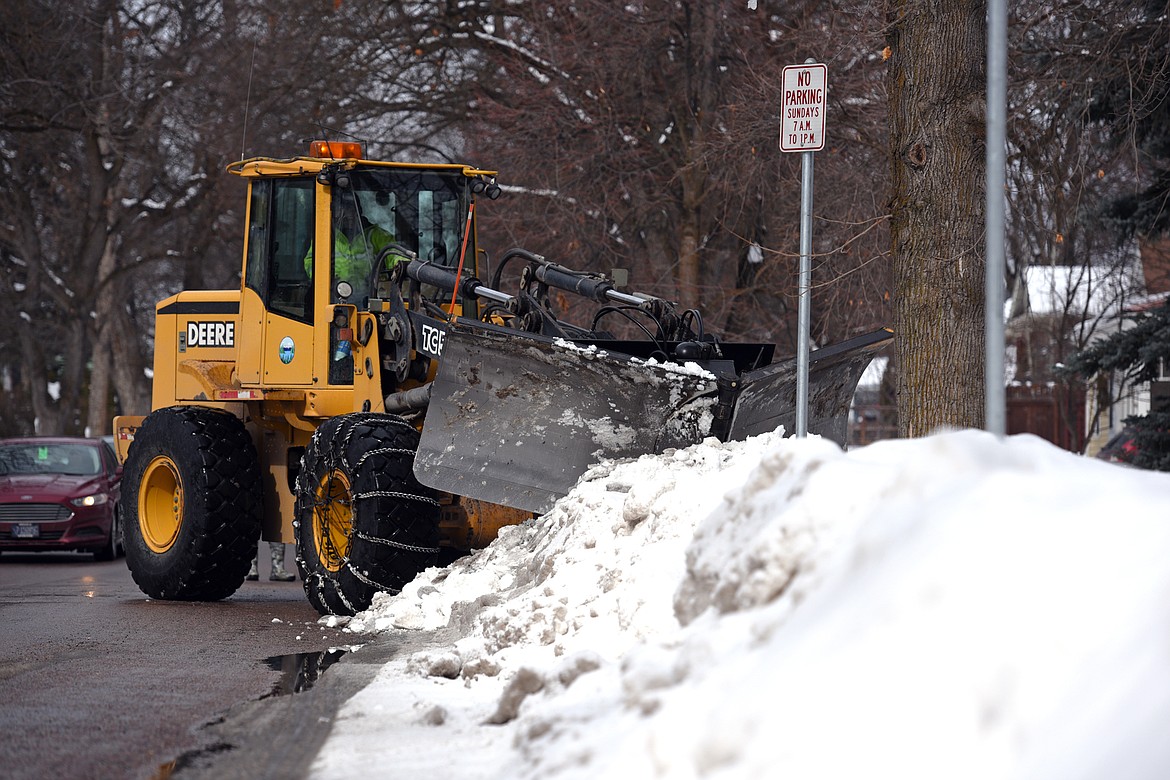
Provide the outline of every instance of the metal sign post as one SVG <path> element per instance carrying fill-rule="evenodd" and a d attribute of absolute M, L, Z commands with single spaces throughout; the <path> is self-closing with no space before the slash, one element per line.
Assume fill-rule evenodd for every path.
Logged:
<path fill-rule="evenodd" d="M 991 0 L 988 9 L 986 171 L 985 359 L 985 426 L 987 431 L 1002 437 L 1006 431 L 1004 310 L 1005 244 L 1006 121 L 1007 87 L 1007 13 L 1005 0 Z"/>
<path fill-rule="evenodd" d="M 781 152 L 802 152 L 800 224 L 800 246 L 797 366 L 797 392 L 795 418 L 796 436 L 803 439 L 808 433 L 808 399 L 810 354 L 812 222 L 814 153 L 824 148 L 827 81 L 827 66 L 809 61 L 802 65 L 787 66 L 783 69 L 780 146 Z"/>
<path fill-rule="evenodd" d="M 796 436 L 803 439 L 808 433 L 808 399 L 811 329 L 811 277 L 813 184 L 814 152 L 802 152 L 800 226 L 800 257 L 798 286 L 797 400 L 795 418 Z"/>

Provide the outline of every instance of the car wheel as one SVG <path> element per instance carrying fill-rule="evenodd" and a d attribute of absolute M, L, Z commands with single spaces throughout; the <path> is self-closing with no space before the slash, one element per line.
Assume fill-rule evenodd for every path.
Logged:
<path fill-rule="evenodd" d="M 240 419 L 220 410 L 197 407 L 168 407 L 151 413 L 137 432 L 125 463 L 120 510 L 127 563 L 133 578 L 143 592 L 152 598 L 174 600 L 217 600 L 227 597 L 241 586 L 255 554 L 260 531 L 261 487 L 258 460 L 253 443 Z"/>
<path fill-rule="evenodd" d="M 413 475 L 413 461 L 419 438 L 417 430 L 396 415 L 352 414 L 333 418 L 320 425 L 306 450 L 296 484 L 296 521 L 297 563 L 308 600 L 322 614 L 352 615 L 369 607 L 375 593 L 382 591 L 396 592 L 437 559 L 439 505 L 432 490 L 421 485 Z"/>
<path fill-rule="evenodd" d="M 104 562 L 115 560 L 118 555 L 118 551 L 122 534 L 120 529 L 121 525 L 116 508 L 112 513 L 109 533 L 105 543 L 101 548 L 94 550 L 93 555 L 95 561 Z"/>

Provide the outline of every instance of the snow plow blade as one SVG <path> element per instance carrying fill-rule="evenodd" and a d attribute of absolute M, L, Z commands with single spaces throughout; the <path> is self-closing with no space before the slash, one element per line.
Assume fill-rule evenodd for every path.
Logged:
<path fill-rule="evenodd" d="M 849 408 L 859 380 L 876 352 L 892 340 L 892 330 L 882 329 L 810 353 L 808 413 L 808 431 L 833 440 L 843 447 L 847 444 Z M 740 440 L 781 427 L 790 433 L 795 431 L 797 369 L 795 357 L 743 375 L 729 430 L 725 440 Z"/>
<path fill-rule="evenodd" d="M 736 440 L 783 425 L 791 431 L 795 405 L 795 360 L 787 361 L 736 376 L 717 377 L 696 367 L 654 362 L 600 349 L 486 326 L 451 324 L 447 328 L 438 374 L 434 381 L 414 469 L 420 482 L 438 490 L 538 513 L 547 512 L 557 500 L 568 493 L 590 466 L 605 458 L 630 458 L 696 443 L 709 436 Z M 809 429 L 843 442 L 852 393 L 874 350 L 889 341 L 890 332 L 884 331 L 812 354 L 810 373 Z"/>

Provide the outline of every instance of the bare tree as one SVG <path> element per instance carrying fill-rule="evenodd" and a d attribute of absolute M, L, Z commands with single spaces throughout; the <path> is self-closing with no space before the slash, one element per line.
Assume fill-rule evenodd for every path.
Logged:
<path fill-rule="evenodd" d="M 829 144 L 817 157 L 813 326 L 817 345 L 894 321 L 901 349 L 903 431 L 919 433 L 939 424 L 976 425 L 981 421 L 982 243 L 982 4 L 973 1 L 870 3 L 704 3 L 688 0 L 415 3 L 404 0 L 294 0 L 81 0 L 62 9 L 41 0 L 14 0 L 0 8 L 0 203 L 0 432 L 104 430 L 111 412 L 146 410 L 154 302 L 181 289 L 238 285 L 242 188 L 222 167 L 237 156 L 301 154 L 307 137 L 355 135 L 377 156 L 462 161 L 499 170 L 508 197 L 485 208 L 482 238 L 492 247 L 520 244 L 572 265 L 603 271 L 626 266 L 639 289 L 700 306 L 711 329 L 794 347 L 799 160 L 777 150 L 780 68 L 812 58 L 829 64 Z M 1157 1 L 1131 6 L 1071 0 L 1054 6 L 1036 1 L 1012 6 L 1011 278 L 1031 263 L 1098 264 L 1103 256 L 1121 259 L 1107 202 L 1161 180 L 1150 155 L 1163 47 L 1141 45 L 1166 37 Z"/>
<path fill-rule="evenodd" d="M 56 14 L 35 2 L 6 4 L 2 44 L 5 96 L 3 175 L 10 186 L 3 191 L 3 211 L 11 216 L 0 235 L 5 258 L 2 292 L 15 315 L 9 324 L 18 350 L 24 414 L 31 418 L 16 422 L 26 430 L 80 432 L 85 423 L 82 417 L 87 368 L 96 336 L 92 316 L 99 301 L 111 301 L 114 291 L 109 289 L 122 191 L 120 185 L 128 155 L 133 155 L 136 129 L 156 123 L 158 100 L 148 99 L 151 81 L 140 70 L 133 46 L 120 46 L 121 27 L 109 23 L 112 4 L 97 4 Z"/>
<path fill-rule="evenodd" d="M 503 213 L 490 207 L 485 236 L 534 248 L 570 264 L 601 271 L 629 267 L 638 288 L 701 307 L 709 323 L 731 334 L 795 345 L 792 326 L 795 298 L 799 164 L 777 150 L 779 97 L 776 76 L 782 66 L 824 53 L 841 79 L 831 93 L 832 109 L 844 119 L 824 155 L 816 280 L 818 342 L 888 323 L 888 266 L 884 246 L 883 151 L 881 123 L 859 109 L 864 104 L 882 107 L 879 51 L 870 14 L 836 14 L 835 9 L 801 4 L 775 5 L 755 13 L 733 5 L 668 0 L 621 5 L 595 1 L 524 6 L 504 5 L 465 34 L 477 46 L 477 85 L 466 149 L 477 164 L 500 169 L 512 205 Z"/>
<path fill-rule="evenodd" d="M 0 339 L 0 390 L 9 404 L 0 426 L 11 433 L 107 431 L 114 411 L 147 412 L 154 302 L 181 289 L 237 286 L 240 263 L 242 186 L 223 172 L 226 164 L 244 153 L 286 157 L 306 150 L 304 139 L 373 125 L 388 111 L 380 80 L 395 74 L 371 70 L 371 60 L 401 40 L 376 37 L 365 22 L 387 12 L 383 4 L 370 1 L 331 4 L 253 0 L 88 0 L 59 8 L 42 0 L 16 0 L 0 9 L 0 167 L 8 185 L 0 195 Z"/>

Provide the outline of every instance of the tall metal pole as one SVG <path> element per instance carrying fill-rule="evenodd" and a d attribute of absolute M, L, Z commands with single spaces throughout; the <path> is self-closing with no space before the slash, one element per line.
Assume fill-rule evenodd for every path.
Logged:
<path fill-rule="evenodd" d="M 796 427 L 795 436 L 802 438 L 808 434 L 808 408 L 811 314 L 811 272 L 814 151 L 804 151 L 802 155 L 800 233 L 800 261 L 798 287 L 799 296 L 798 317 Z"/>
<path fill-rule="evenodd" d="M 986 197 L 985 336 L 985 430 L 1002 437 L 1006 430 L 1005 398 L 1004 331 L 1005 223 L 1007 64 L 1007 21 L 1006 0 L 989 0 L 988 11 L 986 162 Z"/>

